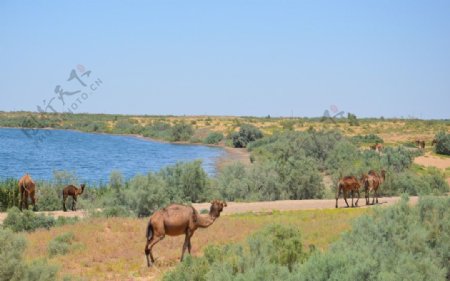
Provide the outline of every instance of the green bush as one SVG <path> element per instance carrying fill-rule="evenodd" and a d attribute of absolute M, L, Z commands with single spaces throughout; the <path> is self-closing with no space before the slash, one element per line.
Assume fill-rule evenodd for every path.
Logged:
<path fill-rule="evenodd" d="M 239 132 L 236 132 L 231 135 L 232 143 L 233 141 L 233 146 L 237 148 L 245 148 L 250 142 L 254 141 L 263 137 L 262 133 L 259 129 L 252 125 L 247 124 L 243 124 L 240 128 Z"/>
<path fill-rule="evenodd" d="M 224 137 L 222 133 L 216 132 L 211 132 L 213 133 L 209 133 L 207 137 L 205 138 L 204 143 L 209 144 L 218 144 Z"/>
<path fill-rule="evenodd" d="M 355 114 L 350 113 L 349 112 L 347 116 L 348 122 L 350 125 L 351 126 L 359 126 L 359 122 Z"/>
<path fill-rule="evenodd" d="M 19 196 L 18 181 L 15 179 L 8 179 L 0 181 L 0 211 L 4 212 L 5 211 L 9 208 L 20 205 L 19 204 Z"/>
<path fill-rule="evenodd" d="M 71 250 L 74 239 L 74 234 L 71 232 L 67 232 L 56 237 L 49 242 L 48 247 L 48 253 L 49 257 L 53 257 L 57 255 L 64 255 L 68 253 Z"/>
<path fill-rule="evenodd" d="M 47 264 L 46 261 L 35 261 L 30 264 L 25 263 L 23 259 L 23 255 L 26 248 L 26 240 L 22 235 L 18 235 L 7 229 L 0 228 L 0 280 L 22 281 L 49 281 L 56 280 L 58 268 Z"/>
<path fill-rule="evenodd" d="M 39 228 L 45 228 L 49 229 L 55 225 L 55 220 L 53 217 L 42 215 L 43 214 L 38 215 L 33 212 L 29 210 L 24 210 L 21 212 L 17 207 L 13 207 L 7 211 L 7 216 L 3 222 L 3 226 L 10 229 L 15 232 L 26 231 L 33 231 Z"/>
<path fill-rule="evenodd" d="M 370 135 L 359 135 L 351 137 L 351 141 L 356 144 L 362 144 L 360 143 L 369 144 L 384 143 L 384 140 L 380 137 L 378 135 L 372 134 L 368 134 Z"/>
<path fill-rule="evenodd" d="M 191 138 L 194 133 L 194 130 L 191 124 L 188 124 L 183 122 L 175 125 L 170 129 L 170 141 L 187 141 Z"/>
<path fill-rule="evenodd" d="M 450 134 L 447 134 L 443 132 L 439 132 L 435 137 L 436 141 L 436 145 L 435 149 L 436 153 L 446 155 L 450 155 Z"/>

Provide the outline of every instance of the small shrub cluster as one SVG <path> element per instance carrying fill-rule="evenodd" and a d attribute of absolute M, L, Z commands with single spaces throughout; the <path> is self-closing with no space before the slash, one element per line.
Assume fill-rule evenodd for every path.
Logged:
<path fill-rule="evenodd" d="M 240 128 L 239 132 L 236 132 L 231 135 L 232 143 L 233 143 L 233 147 L 240 148 L 245 148 L 250 142 L 254 141 L 263 137 L 262 133 L 259 129 L 252 125 L 247 124 L 243 124 Z"/>
<path fill-rule="evenodd" d="M 56 237 L 49 242 L 48 247 L 48 253 L 49 257 L 53 257 L 59 255 L 64 255 L 68 253 L 71 249 L 73 245 L 75 235 L 71 232 L 67 232 Z"/>
<path fill-rule="evenodd" d="M 78 221 L 78 217 L 70 218 L 60 217 L 56 219 L 54 217 L 48 216 L 41 214 L 37 214 L 29 210 L 20 211 L 17 207 L 13 207 L 8 210 L 7 215 L 3 223 L 3 227 L 11 230 L 15 232 L 19 232 L 24 231 L 30 232 L 35 230 L 39 228 L 44 228 L 48 229 L 52 227 L 57 226 L 68 224 L 72 224 Z"/>
<path fill-rule="evenodd" d="M 222 133 L 216 132 L 211 132 L 213 133 L 209 133 L 207 137 L 205 138 L 204 143 L 207 144 L 217 144 L 221 141 L 222 141 L 224 137 Z"/>
<path fill-rule="evenodd" d="M 356 144 L 369 144 L 384 143 L 384 141 L 382 138 L 377 135 L 373 134 L 369 134 L 367 135 L 359 135 L 351 137 L 351 141 Z"/>

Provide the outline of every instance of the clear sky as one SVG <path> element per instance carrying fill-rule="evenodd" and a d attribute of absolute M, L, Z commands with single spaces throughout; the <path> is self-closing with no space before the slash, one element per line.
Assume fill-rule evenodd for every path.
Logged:
<path fill-rule="evenodd" d="M 57 98 L 51 102 L 56 111 L 66 110 L 78 97 L 81 101 L 73 112 L 138 114 L 211 115 L 296 116 L 320 116 L 333 105 L 340 111 L 351 112 L 362 117 L 381 117 L 450 118 L 450 1 L 394 1 L 390 0 L 362 1 L 245 1 L 39 1 L 23 1 L 1 0 L 0 8 L 0 111 L 27 110 L 37 111 L 37 107 L 57 96 L 54 88 L 59 85 L 65 91 L 82 91 L 71 96 L 62 94 L 66 104 Z M 67 81 L 73 68 L 87 87 L 83 87 L 76 79 Z M 93 91 L 88 88 L 98 78 L 103 82 Z M 88 91 L 88 98 L 81 99 L 81 93 Z M 87 69 L 91 71 L 89 76 L 80 77 Z"/>

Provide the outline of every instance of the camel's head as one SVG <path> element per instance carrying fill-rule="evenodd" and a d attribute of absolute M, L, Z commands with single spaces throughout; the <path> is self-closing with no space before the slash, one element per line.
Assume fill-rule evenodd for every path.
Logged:
<path fill-rule="evenodd" d="M 81 187 L 81 191 L 80 194 L 82 194 L 83 193 L 85 188 L 85 184 L 81 184 L 80 187 Z"/>
<path fill-rule="evenodd" d="M 223 210 L 223 208 L 227 206 L 226 202 L 224 201 L 217 200 L 213 200 L 211 203 L 210 211 L 210 215 L 214 217 L 214 218 L 218 218 Z"/>

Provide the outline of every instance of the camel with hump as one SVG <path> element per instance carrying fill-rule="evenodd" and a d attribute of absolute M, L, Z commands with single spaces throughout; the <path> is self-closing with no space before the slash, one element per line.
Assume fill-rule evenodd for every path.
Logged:
<path fill-rule="evenodd" d="M 199 228 L 206 228 L 213 224 L 223 210 L 227 205 L 224 201 L 215 200 L 211 202 L 210 210 L 208 214 L 199 214 L 194 207 L 178 204 L 172 204 L 162 209 L 155 212 L 150 218 L 147 227 L 146 237 L 147 241 L 145 247 L 145 253 L 147 260 L 147 265 L 150 267 L 155 261 L 152 252 L 152 248 L 167 235 L 174 236 L 185 235 L 185 240 L 183 246 L 180 260 L 182 261 L 186 250 L 191 254 L 191 239 L 195 231 Z"/>
<path fill-rule="evenodd" d="M 85 188 L 85 184 L 81 184 L 80 188 L 77 188 L 77 187 L 73 185 L 69 185 L 64 188 L 63 191 L 63 211 L 65 212 L 67 211 L 66 206 L 66 201 L 67 197 L 71 196 L 73 200 L 72 202 L 72 206 L 71 210 L 74 211 L 76 211 L 76 207 L 77 197 L 82 194 L 83 194 Z"/>
<path fill-rule="evenodd" d="M 36 208 L 36 201 L 35 197 L 36 187 L 35 183 L 32 179 L 30 175 L 27 172 L 25 175 L 20 178 L 18 184 L 20 196 L 20 205 L 19 207 L 21 211 L 24 204 L 26 209 L 28 209 L 28 198 L 30 198 L 33 206 L 33 210 L 37 209 Z"/>
<path fill-rule="evenodd" d="M 338 199 L 341 192 L 342 191 L 343 192 L 344 200 L 348 208 L 350 206 L 349 205 L 347 201 L 348 193 L 349 192 L 351 193 L 352 199 L 352 207 L 357 206 L 358 206 L 358 202 L 360 197 L 360 193 L 359 190 L 361 185 L 357 178 L 353 176 L 345 176 L 339 180 L 336 193 L 336 203 L 335 207 L 338 208 Z M 358 197 L 355 204 L 353 202 L 354 197 L 354 193 L 357 193 Z"/>
<path fill-rule="evenodd" d="M 380 186 L 385 180 L 386 175 L 386 171 L 382 169 L 379 175 L 375 170 L 371 170 L 368 172 L 369 173 L 362 176 L 361 180 L 363 184 L 365 193 L 366 205 L 369 205 L 370 198 L 370 194 L 372 191 L 373 195 L 373 199 L 371 204 L 373 205 L 378 202 L 378 191 Z"/>

